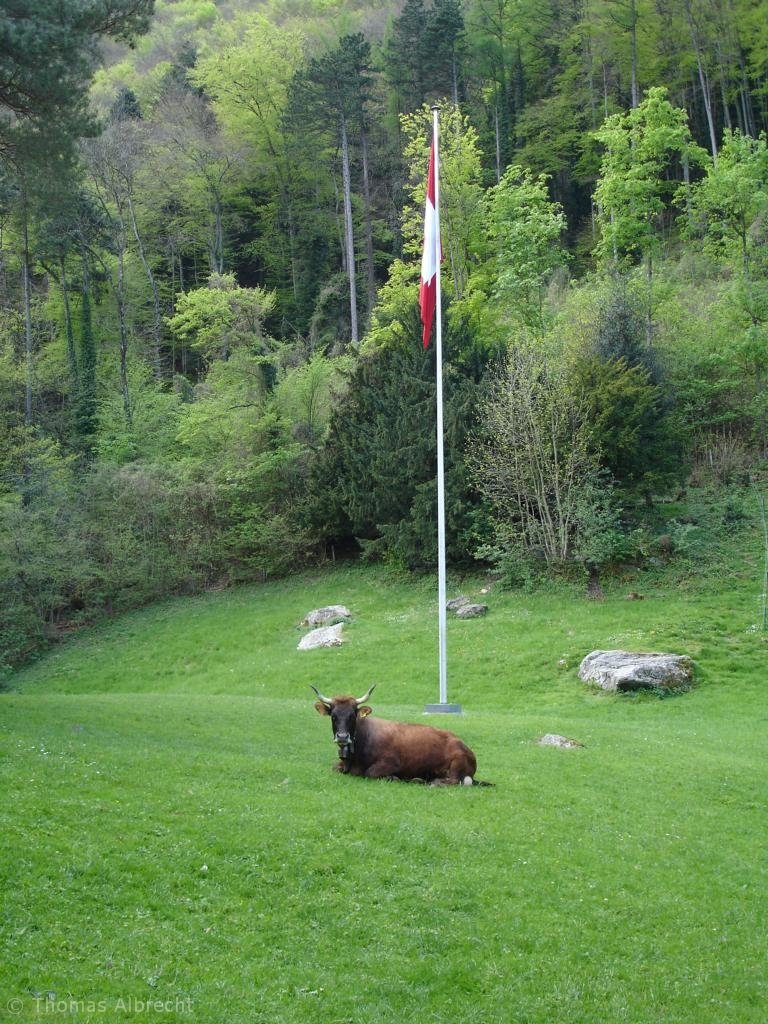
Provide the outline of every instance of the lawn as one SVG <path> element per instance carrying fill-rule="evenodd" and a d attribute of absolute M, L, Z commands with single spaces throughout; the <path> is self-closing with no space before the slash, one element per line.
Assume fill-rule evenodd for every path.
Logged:
<path fill-rule="evenodd" d="M 757 569 L 748 551 L 745 560 L 711 581 L 680 580 L 674 589 L 646 588 L 644 601 L 628 601 L 621 585 L 596 604 L 563 586 L 536 595 L 490 590 L 486 619 L 449 622 L 449 696 L 465 708 L 450 724 L 478 754 L 478 777 L 495 782 L 494 788 L 444 789 L 361 780 L 335 775 L 329 723 L 315 714 L 310 681 L 326 693 L 363 692 L 375 681 L 374 714 L 422 722 L 423 704 L 437 699 L 434 586 L 370 570 L 344 567 L 286 582 L 166 602 L 91 630 L 16 675 L 0 700 L 3 767 L 0 1019 L 27 1021 L 185 1020 L 213 1024 L 384 1024 L 395 1022 L 573 1024 L 766 1024 L 768 1002 L 768 715 L 765 635 L 758 631 Z M 666 699 L 596 694 L 577 680 L 578 661 L 591 649 L 613 647 L 674 651 L 694 657 L 698 683 L 692 692 Z M 311 607 L 345 602 L 355 613 L 342 649 L 297 653 L 298 622 Z M 560 732 L 585 744 L 577 751 L 538 747 L 543 732 Z M 450 588 L 475 594 L 481 583 L 469 579 Z"/>

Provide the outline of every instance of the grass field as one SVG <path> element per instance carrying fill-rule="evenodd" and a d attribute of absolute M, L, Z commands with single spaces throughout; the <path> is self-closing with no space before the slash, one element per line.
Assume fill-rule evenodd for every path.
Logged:
<path fill-rule="evenodd" d="M 375 681 L 374 713 L 420 722 L 424 703 L 437 699 L 434 588 L 349 567 L 280 584 L 167 602 L 92 630 L 20 673 L 0 699 L 3 765 L 0 1019 L 27 1021 L 189 1020 L 213 1024 L 383 1024 L 390 1022 L 573 1024 L 764 1024 L 768 1019 L 768 714 L 765 635 L 753 628 L 758 616 L 754 558 L 726 573 L 629 602 L 620 588 L 597 605 L 563 589 L 532 595 L 491 591 L 486 619 L 449 622 L 449 694 L 466 712 L 449 723 L 478 753 L 478 775 L 496 787 L 442 790 L 337 776 L 328 721 L 315 715 L 310 681 L 326 693 L 362 692 Z M 698 683 L 692 693 L 668 698 L 597 695 L 577 680 L 578 662 L 591 648 L 669 649 L 695 658 Z M 355 612 L 344 648 L 297 653 L 298 621 L 312 607 L 341 601 Z M 536 746 L 537 736 L 553 731 L 578 739 L 585 747 L 571 751 Z"/>

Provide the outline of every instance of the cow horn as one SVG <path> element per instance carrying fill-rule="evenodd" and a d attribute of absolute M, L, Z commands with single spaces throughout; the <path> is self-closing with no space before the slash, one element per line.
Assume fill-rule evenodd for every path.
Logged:
<path fill-rule="evenodd" d="M 319 692 L 319 690 L 311 684 L 309 684 L 316 694 L 320 700 L 329 710 L 332 704 L 332 700 L 326 697 Z"/>
<path fill-rule="evenodd" d="M 358 707 L 363 704 L 368 700 L 375 687 L 376 684 L 373 684 L 365 694 L 361 697 L 356 699 L 356 703 Z"/>

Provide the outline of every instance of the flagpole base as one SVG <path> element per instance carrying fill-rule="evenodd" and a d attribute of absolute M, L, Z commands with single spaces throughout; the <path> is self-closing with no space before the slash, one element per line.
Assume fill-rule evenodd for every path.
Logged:
<path fill-rule="evenodd" d="M 424 714 L 462 714 L 462 708 L 460 704 L 446 703 L 437 703 L 435 704 L 427 704 L 425 707 Z"/>

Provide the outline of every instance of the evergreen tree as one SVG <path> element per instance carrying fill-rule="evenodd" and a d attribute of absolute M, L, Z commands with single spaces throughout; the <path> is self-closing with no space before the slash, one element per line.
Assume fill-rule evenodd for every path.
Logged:
<path fill-rule="evenodd" d="M 335 49 L 321 57 L 311 59 L 305 70 L 297 74 L 293 84 L 291 110 L 294 120 L 310 130 L 324 129 L 329 132 L 341 155 L 343 261 L 349 292 L 349 310 L 350 338 L 354 345 L 359 341 L 355 230 L 352 199 L 352 146 L 357 141 L 364 150 L 366 142 L 366 109 L 371 87 L 370 47 L 362 34 L 343 36 Z M 370 229 L 369 198 L 363 188 L 367 233 Z M 368 234 L 369 281 L 373 278 L 372 247 Z M 367 169 L 367 158 L 362 162 Z"/>
<path fill-rule="evenodd" d="M 37 131 L 46 131 L 55 126 L 60 135 L 72 145 L 75 139 L 94 130 L 94 124 L 87 110 L 87 92 L 92 74 L 100 60 L 99 37 L 104 36 L 129 41 L 138 33 L 147 31 L 155 0 L 81 0 L 63 3 L 58 0 L 35 0 L 34 5 L 21 0 L 8 0 L 0 11 L 0 109 L 5 108 L 13 117 L 3 119 L 0 128 L 0 150 L 14 148 L 14 120 L 32 123 Z"/>

